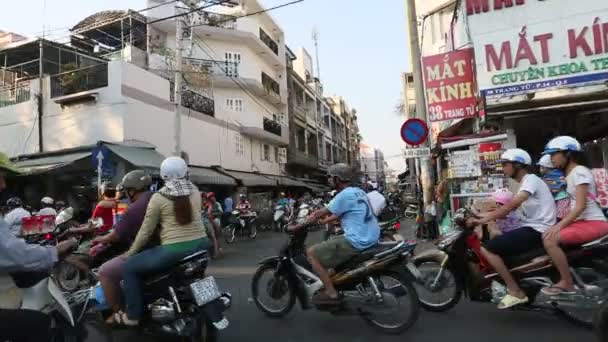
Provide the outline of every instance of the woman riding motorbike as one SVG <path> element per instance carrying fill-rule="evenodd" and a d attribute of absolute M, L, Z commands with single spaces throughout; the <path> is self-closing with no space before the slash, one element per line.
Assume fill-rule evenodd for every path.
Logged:
<path fill-rule="evenodd" d="M 556 295 L 575 291 L 574 283 L 569 268 L 567 257 L 559 245 L 581 245 L 599 238 L 608 234 L 608 223 L 596 200 L 597 196 L 596 186 L 593 175 L 587 167 L 580 165 L 580 161 L 583 153 L 581 144 L 574 138 L 567 136 L 560 136 L 550 141 L 545 148 L 544 154 L 551 156 L 552 165 L 565 171 L 566 177 L 567 191 L 570 197 L 570 210 L 569 214 L 543 234 L 543 241 L 546 251 L 552 259 L 560 274 L 561 280 L 553 286 L 543 289 L 542 292 L 547 295 Z"/>
<path fill-rule="evenodd" d="M 150 200 L 143 223 L 130 249 L 126 254 L 127 258 L 123 275 L 124 279 L 124 287 L 127 313 L 120 312 L 115 315 L 115 321 L 119 324 L 130 326 L 137 326 L 144 313 L 144 301 L 141 281 L 142 277 L 160 270 L 169 268 L 183 258 L 197 251 L 207 249 L 210 245 L 199 212 L 201 205 L 201 196 L 198 190 L 187 178 L 188 167 L 185 161 L 178 157 L 169 157 L 161 163 L 160 174 L 165 184 Z M 160 245 L 143 251 L 142 250 L 157 230 L 159 225 Z"/>

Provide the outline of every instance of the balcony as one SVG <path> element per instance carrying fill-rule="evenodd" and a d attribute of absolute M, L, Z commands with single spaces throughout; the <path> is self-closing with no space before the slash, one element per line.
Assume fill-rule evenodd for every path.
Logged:
<path fill-rule="evenodd" d="M 213 13 L 205 11 L 198 11 L 194 13 L 193 21 L 192 26 L 208 26 L 221 28 L 228 29 L 235 29 L 236 27 L 237 17 L 229 15 L 217 13 Z"/>
<path fill-rule="evenodd" d="M 10 106 L 29 101 L 31 97 L 30 84 L 29 82 L 24 82 L 26 83 L 19 84 L 14 87 L 0 90 L 0 108 Z"/>
<path fill-rule="evenodd" d="M 266 74 L 267 73 L 262 72 L 261 75 L 261 79 L 262 85 L 265 91 L 269 94 L 275 95 L 280 97 L 280 87 L 279 83 L 274 80 L 273 78 Z"/>
<path fill-rule="evenodd" d="M 264 130 L 268 132 L 276 135 L 280 137 L 282 132 L 282 128 L 280 124 L 277 122 L 273 120 L 264 117 L 263 122 L 263 126 Z"/>
<path fill-rule="evenodd" d="M 209 74 L 213 75 L 217 77 L 224 77 L 239 78 L 239 63 L 227 61 L 217 61 L 204 59 L 190 58 L 184 58 L 184 64 L 199 71 L 205 74 Z"/>
<path fill-rule="evenodd" d="M 273 51 L 275 55 L 279 54 L 278 44 L 264 31 L 260 27 L 259 32 L 259 36 L 261 41 L 269 48 Z"/>
<path fill-rule="evenodd" d="M 241 134 L 263 141 L 267 143 L 281 146 L 285 146 L 289 145 L 289 131 L 287 127 L 273 120 L 267 118 L 263 118 L 262 127 L 254 123 L 248 124 L 244 124 L 241 127 Z"/>
<path fill-rule="evenodd" d="M 54 75 L 50 77 L 51 91 L 51 98 L 55 98 L 78 93 L 108 86 L 108 65 L 104 63 L 92 66 L 66 72 Z"/>
<path fill-rule="evenodd" d="M 182 96 L 182 106 L 193 110 L 210 116 L 214 116 L 214 100 L 208 98 L 204 96 L 187 89 L 182 91 L 181 98 Z"/>
<path fill-rule="evenodd" d="M 303 166 L 311 168 L 318 168 L 319 164 L 319 160 L 318 157 L 298 150 L 292 147 L 291 146 L 288 150 L 287 160 L 288 164 L 291 164 Z"/>

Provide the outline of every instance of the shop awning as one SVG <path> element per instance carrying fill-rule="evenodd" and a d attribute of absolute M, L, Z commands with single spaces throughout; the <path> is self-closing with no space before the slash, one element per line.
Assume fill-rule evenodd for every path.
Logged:
<path fill-rule="evenodd" d="M 224 172 L 230 176 L 240 181 L 244 186 L 253 187 L 257 186 L 274 187 L 278 185 L 278 181 L 276 179 L 272 179 L 263 175 L 254 173 L 244 172 L 239 171 L 225 170 Z"/>
<path fill-rule="evenodd" d="M 494 141 L 505 140 L 508 138 L 507 134 L 497 134 L 499 135 L 481 136 L 475 137 L 475 136 L 451 142 L 442 143 L 441 146 L 442 149 L 449 149 L 467 146 L 473 145 L 481 143 Z"/>
<path fill-rule="evenodd" d="M 141 168 L 152 174 L 158 174 L 159 172 L 160 166 L 165 157 L 153 148 L 147 148 L 123 145 L 107 144 L 106 145 L 108 149 L 121 158 L 138 168 Z"/>
<path fill-rule="evenodd" d="M 296 187 L 305 188 L 309 188 L 311 187 L 307 184 L 301 181 L 288 177 L 282 176 L 268 175 L 264 175 L 264 176 L 269 178 L 274 179 L 278 182 L 279 186 L 286 187 Z"/>
<path fill-rule="evenodd" d="M 313 192 L 318 193 L 326 192 L 331 190 L 329 186 L 317 182 L 313 182 L 309 179 L 299 179 L 306 184 L 308 188 L 310 188 Z"/>
<path fill-rule="evenodd" d="M 209 185 L 232 186 L 236 186 L 237 184 L 234 178 L 220 173 L 212 169 L 208 168 L 194 166 L 190 166 L 189 171 L 190 179 L 193 183 L 201 185 Z"/>
<path fill-rule="evenodd" d="M 77 161 L 91 157 L 91 152 L 77 152 L 73 153 L 61 154 L 47 156 L 39 158 L 28 159 L 17 161 L 14 164 L 23 171 L 25 175 L 30 175 L 39 174 L 64 167 L 72 164 Z"/>

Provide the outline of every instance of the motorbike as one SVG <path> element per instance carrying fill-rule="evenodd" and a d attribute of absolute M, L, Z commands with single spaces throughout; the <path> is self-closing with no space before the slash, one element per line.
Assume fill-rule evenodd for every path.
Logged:
<path fill-rule="evenodd" d="M 408 204 L 404 212 L 404 217 L 408 219 L 415 219 L 417 216 L 419 211 L 418 206 L 410 204 Z"/>
<path fill-rule="evenodd" d="M 232 298 L 229 293 L 221 293 L 214 277 L 205 275 L 206 268 L 209 260 L 207 251 L 199 251 L 182 259 L 175 266 L 149 275 L 142 281 L 146 309 L 144 317 L 140 322 L 139 327 L 144 333 L 155 337 L 174 338 L 195 342 L 214 342 L 218 340 L 219 332 L 227 328 L 230 323 L 224 314 L 231 306 Z M 92 299 L 96 308 L 105 317 L 112 313 L 105 305 L 105 297 L 100 286 L 91 287 Z"/>
<path fill-rule="evenodd" d="M 82 291 L 74 293 L 63 293 L 57 285 L 49 272 L 24 272 L 10 274 L 20 294 L 13 299 L 21 299 L 20 309 L 39 311 L 50 316 L 52 320 L 52 335 L 48 339 L 57 342 L 111 341 L 111 334 L 100 316 L 91 311 L 91 306 L 87 304 L 90 297 L 90 291 Z"/>
<path fill-rule="evenodd" d="M 464 294 L 474 301 L 498 303 L 507 293 L 506 288 L 499 276 L 489 265 L 480 252 L 481 242 L 468 222 L 475 215 L 467 208 L 462 208 L 456 212 L 453 219 L 458 231 L 445 235 L 437 244 L 437 249 L 418 254 L 413 260 L 418 269 L 417 286 L 422 307 L 428 311 L 441 312 L 449 310 L 456 305 Z M 608 294 L 608 265 L 605 260 L 608 253 L 608 236 L 566 251 L 573 276 L 578 289 L 575 294 L 562 294 L 554 296 L 546 296 L 539 290 L 554 284 L 554 280 L 558 275 L 550 259 L 543 248 L 504 260 L 511 272 L 527 295 L 531 302 L 511 308 L 515 310 L 541 311 L 558 315 L 576 324 L 588 327 L 592 324 L 594 312 L 605 299 Z M 484 225 L 484 238 L 490 235 Z"/>
<path fill-rule="evenodd" d="M 358 316 L 375 328 L 384 333 L 396 334 L 404 332 L 416 322 L 419 312 L 419 304 L 416 292 L 410 280 L 407 268 L 402 266 L 416 246 L 402 241 L 395 243 L 381 243 L 367 250 L 330 272 L 332 281 L 341 295 L 339 303 L 331 305 L 314 305 L 318 311 L 327 312 L 336 316 L 345 315 L 353 315 Z M 257 307 L 269 317 L 279 318 L 289 314 L 298 299 L 303 310 L 313 308 L 312 297 L 324 287 L 321 281 L 314 273 L 305 256 L 305 243 L 308 233 L 308 228 L 303 228 L 291 234 L 287 243 L 280 251 L 278 256 L 270 257 L 260 261 L 259 266 L 252 279 L 252 298 Z"/>
<path fill-rule="evenodd" d="M 274 207 L 273 224 L 273 228 L 275 232 L 280 232 L 285 230 L 289 221 L 290 217 L 286 214 L 290 211 L 285 205 L 278 205 Z"/>
<path fill-rule="evenodd" d="M 243 215 L 239 210 L 234 210 L 228 220 L 228 224 L 223 228 L 223 235 L 226 243 L 231 244 L 235 242 L 237 235 L 245 236 L 246 235 L 252 240 L 257 237 L 257 228 L 255 223 L 257 216 L 255 212 L 251 212 L 247 215 Z"/>

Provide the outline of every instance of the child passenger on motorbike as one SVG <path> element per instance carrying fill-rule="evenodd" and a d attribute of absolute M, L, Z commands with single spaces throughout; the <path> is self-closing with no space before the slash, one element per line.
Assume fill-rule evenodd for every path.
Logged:
<path fill-rule="evenodd" d="M 594 178 L 590 170 L 581 164 L 583 153 L 581 144 L 574 138 L 567 136 L 561 136 L 555 138 L 548 143 L 543 154 L 550 155 L 554 166 L 564 171 L 566 175 L 567 192 L 570 197 L 570 210 L 569 214 L 543 234 L 543 241 L 546 251 L 552 259 L 560 274 L 561 280 L 551 287 L 545 288 L 541 291 L 547 295 L 556 295 L 564 293 L 571 293 L 576 290 L 569 268 L 567 258 L 560 245 L 580 245 L 590 242 L 608 234 L 608 222 L 597 202 L 597 191 Z"/>
<path fill-rule="evenodd" d="M 198 251 L 208 249 L 210 242 L 204 229 L 199 211 L 201 207 L 201 196 L 196 186 L 187 179 L 188 168 L 186 162 L 178 157 L 169 157 L 162 162 L 160 169 L 160 174 L 165 184 L 158 192 L 153 195 L 148 205 L 143 223 L 131 247 L 126 254 L 127 258 L 123 275 L 124 279 L 124 288 L 127 314 L 121 313 L 116 315 L 117 323 L 132 326 L 137 326 L 144 313 L 144 300 L 142 290 L 142 277 L 152 274 L 157 271 L 169 268 L 185 257 Z M 161 245 L 141 251 L 151 238 L 158 231 Z"/>
<path fill-rule="evenodd" d="M 527 172 L 532 163 L 530 155 L 526 151 L 519 149 L 509 149 L 501 156 L 504 174 L 520 183 L 519 191 L 511 201 L 497 210 L 486 214 L 482 214 L 480 219 L 474 220 L 474 224 L 483 224 L 505 217 L 515 210 L 520 209 L 522 227 L 508 232 L 484 243 L 481 250 L 484 257 L 505 282 L 508 292 L 498 305 L 499 310 L 528 302 L 528 297 L 515 280 L 504 262 L 503 258 L 518 255 L 542 247 L 542 233 L 555 224 L 555 203 L 548 187 L 538 176 Z"/>
<path fill-rule="evenodd" d="M 538 164 L 540 168 L 540 173 L 542 178 L 549 187 L 554 197 L 556 203 L 557 217 L 558 221 L 562 220 L 563 218 L 567 216 L 570 210 L 570 197 L 566 190 L 565 174 L 561 169 L 554 167 L 550 155 L 543 155 L 539 161 Z"/>

